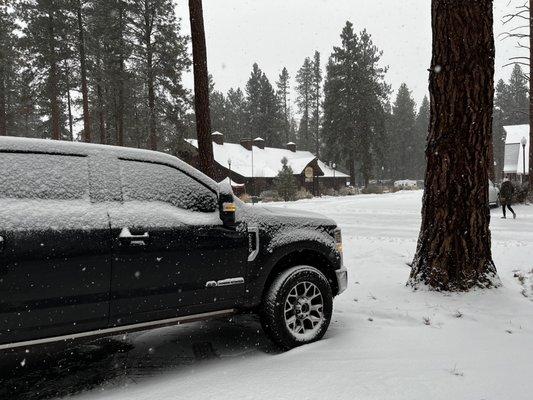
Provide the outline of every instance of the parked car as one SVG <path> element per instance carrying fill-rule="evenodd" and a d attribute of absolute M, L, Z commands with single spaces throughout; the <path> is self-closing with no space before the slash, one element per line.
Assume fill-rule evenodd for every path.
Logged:
<path fill-rule="evenodd" d="M 343 267 L 341 233 L 334 221 L 317 214 L 293 212 L 246 205 L 234 197 L 229 186 L 220 185 L 177 158 L 153 151 L 89 144 L 3 137 L 0 145 L 0 350 L 84 338 L 113 335 L 247 312 L 258 312 L 265 331 L 277 344 L 286 349 L 318 340 L 324 335 L 330 323 L 333 298 L 347 288 L 347 270 Z"/>
<path fill-rule="evenodd" d="M 490 180 L 489 181 L 489 206 L 494 207 L 498 207 L 500 206 L 499 197 L 499 189 L 497 185 Z"/>

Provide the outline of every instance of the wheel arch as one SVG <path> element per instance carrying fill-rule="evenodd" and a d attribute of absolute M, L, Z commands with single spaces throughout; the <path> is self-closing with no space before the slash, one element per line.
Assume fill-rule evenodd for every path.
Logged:
<path fill-rule="evenodd" d="M 281 256 L 270 271 L 263 287 L 262 295 L 263 296 L 277 276 L 284 271 L 292 267 L 300 265 L 304 265 L 313 267 L 319 270 L 327 279 L 331 286 L 332 292 L 334 296 L 338 294 L 338 286 L 335 273 L 335 264 L 331 259 L 320 250 L 309 248 L 302 248 L 300 249 L 292 249 Z"/>

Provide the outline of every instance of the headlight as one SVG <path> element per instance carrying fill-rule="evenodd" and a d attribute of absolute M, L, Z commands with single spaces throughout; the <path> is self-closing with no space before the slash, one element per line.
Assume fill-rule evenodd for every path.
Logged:
<path fill-rule="evenodd" d="M 342 238 L 341 230 L 338 227 L 334 232 L 334 237 L 337 251 L 342 254 L 343 251 Z"/>

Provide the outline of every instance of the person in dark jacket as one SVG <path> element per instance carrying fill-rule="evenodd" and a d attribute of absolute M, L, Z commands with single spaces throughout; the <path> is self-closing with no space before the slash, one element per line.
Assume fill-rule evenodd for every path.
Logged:
<path fill-rule="evenodd" d="M 506 208 L 512 212 L 514 220 L 516 218 L 516 214 L 511 206 L 514 193 L 514 187 L 512 183 L 506 178 L 502 184 L 500 190 L 499 194 L 500 200 L 500 204 L 502 205 L 503 215 L 504 216 L 500 218 L 506 219 Z"/>

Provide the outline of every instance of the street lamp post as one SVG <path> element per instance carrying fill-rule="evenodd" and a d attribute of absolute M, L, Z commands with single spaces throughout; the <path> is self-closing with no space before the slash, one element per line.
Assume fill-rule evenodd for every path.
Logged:
<path fill-rule="evenodd" d="M 334 186 L 334 192 L 336 192 L 336 163 L 333 162 L 332 165 L 333 170 Z"/>
<path fill-rule="evenodd" d="M 383 181 L 384 175 L 384 166 L 382 166 L 381 169 L 381 184 L 382 194 L 384 190 L 384 185 Z"/>
<path fill-rule="evenodd" d="M 521 139 L 521 143 L 523 150 L 523 172 L 521 180 L 522 185 L 523 183 L 524 178 L 526 171 L 525 162 L 526 158 L 525 149 L 527 142 L 526 136 Z"/>
<path fill-rule="evenodd" d="M 255 204 L 255 202 L 253 198 L 254 195 L 255 197 L 255 190 L 254 171 L 254 158 L 253 145 L 252 143 L 251 150 L 251 161 L 252 171 L 251 175 L 252 181 L 252 204 Z"/>
<path fill-rule="evenodd" d="M 230 187 L 232 183 L 231 176 L 231 160 L 229 157 L 227 161 L 228 162 L 229 170 L 229 174 L 228 178 L 229 176 L 230 185 Z"/>

